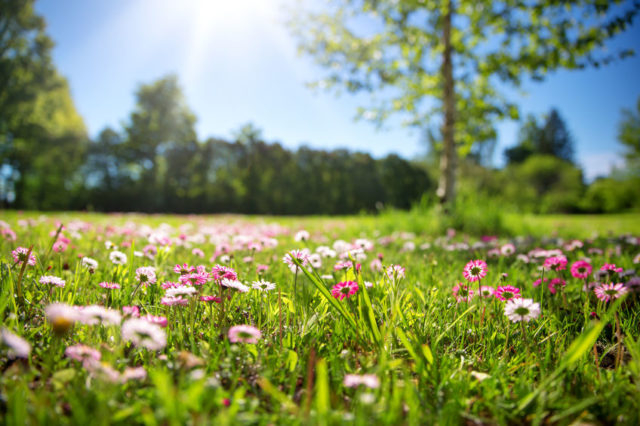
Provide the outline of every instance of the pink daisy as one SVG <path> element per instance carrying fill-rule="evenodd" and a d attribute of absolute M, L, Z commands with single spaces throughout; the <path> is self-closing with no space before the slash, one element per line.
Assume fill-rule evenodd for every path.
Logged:
<path fill-rule="evenodd" d="M 541 284 L 543 280 L 542 279 L 538 279 L 533 283 L 533 287 L 537 287 Z M 550 280 L 548 278 L 544 278 L 544 283 L 546 283 Z"/>
<path fill-rule="evenodd" d="M 343 383 L 345 387 L 355 388 L 361 385 L 363 385 L 369 388 L 374 389 L 379 388 L 380 384 L 379 378 L 374 374 L 368 374 L 360 375 L 352 374 L 348 374 L 344 376 Z"/>
<path fill-rule="evenodd" d="M 485 277 L 487 273 L 488 268 L 486 262 L 482 260 L 472 260 L 466 264 L 463 270 L 463 274 L 465 279 L 470 282 L 474 282 L 479 280 Z"/>
<path fill-rule="evenodd" d="M 122 310 L 125 317 L 129 316 L 134 318 L 138 318 L 140 314 L 139 308 L 136 306 L 123 306 Z"/>
<path fill-rule="evenodd" d="M 189 300 L 185 298 L 184 300 L 181 296 L 174 297 L 172 296 L 166 296 L 161 299 L 161 304 L 168 306 L 173 306 L 177 305 L 184 306 L 188 304 Z"/>
<path fill-rule="evenodd" d="M 602 271 L 606 271 L 611 274 L 614 273 L 619 273 L 623 272 L 623 268 L 619 268 L 614 264 L 604 264 L 601 268 L 600 270 Z"/>
<path fill-rule="evenodd" d="M 302 266 L 306 266 L 308 264 L 309 258 L 310 253 L 305 249 L 301 250 L 293 250 L 285 255 L 283 258 L 283 262 L 288 265 L 289 269 L 293 272 L 297 272 L 299 270 L 297 266 L 292 259 L 296 259 Z"/>
<path fill-rule="evenodd" d="M 495 291 L 495 290 L 493 287 L 489 286 L 481 286 L 480 289 L 480 296 L 484 298 L 489 298 L 493 296 Z"/>
<path fill-rule="evenodd" d="M 545 259 L 543 266 L 544 268 L 557 271 L 566 269 L 567 261 L 566 257 L 562 256 L 552 256 Z"/>
<path fill-rule="evenodd" d="M 598 286 L 594 289 L 594 292 L 599 299 L 605 302 L 608 302 L 612 300 L 620 297 L 627 293 L 627 288 L 621 283 L 614 284 L 612 283 L 610 284 L 602 284 Z"/>
<path fill-rule="evenodd" d="M 195 271 L 195 268 L 192 266 L 190 266 L 186 263 L 182 264 L 184 265 L 177 264 L 174 266 L 173 271 L 182 275 L 191 273 Z"/>
<path fill-rule="evenodd" d="M 157 279 L 155 269 L 154 267 L 139 267 L 136 271 L 136 280 L 143 285 L 155 284 Z"/>
<path fill-rule="evenodd" d="M 332 296 L 340 300 L 350 297 L 355 294 L 358 290 L 358 284 L 353 281 L 344 281 L 346 282 L 341 282 L 333 286 L 331 292 Z"/>
<path fill-rule="evenodd" d="M 219 297 L 210 295 L 205 295 L 200 297 L 200 301 L 206 302 L 210 302 L 221 303 L 221 299 Z"/>
<path fill-rule="evenodd" d="M 228 335 L 230 342 L 235 343 L 245 343 L 256 344 L 262 336 L 260 330 L 255 327 L 248 325 L 236 325 L 229 329 Z"/>
<path fill-rule="evenodd" d="M 556 288 L 559 286 L 563 286 L 567 285 L 565 281 L 559 278 L 555 278 L 553 279 L 552 279 L 548 286 L 549 289 L 552 294 L 556 294 L 557 290 Z"/>
<path fill-rule="evenodd" d="M 405 278 L 405 268 L 399 265 L 391 265 L 386 268 L 385 273 L 390 280 L 399 280 Z"/>
<path fill-rule="evenodd" d="M 106 289 L 120 289 L 120 285 L 116 283 L 108 282 L 101 282 L 100 281 L 99 286 Z"/>
<path fill-rule="evenodd" d="M 29 249 L 23 247 L 19 247 L 14 250 L 11 253 L 15 263 L 22 265 L 26 261 L 28 265 L 32 266 L 36 264 L 36 257 L 32 251 L 27 258 L 27 254 L 29 253 Z"/>
<path fill-rule="evenodd" d="M 465 301 L 468 301 L 475 296 L 474 291 L 467 285 L 462 283 L 458 283 L 457 285 L 453 287 L 453 294 L 456 299 L 458 303 Z"/>
<path fill-rule="evenodd" d="M 99 361 L 101 358 L 101 353 L 95 349 L 85 345 L 79 344 L 67 347 L 65 351 L 65 356 L 67 357 L 83 363 L 83 364 L 87 364 L 93 361 Z"/>
<path fill-rule="evenodd" d="M 156 316 L 149 314 L 146 315 L 141 317 L 140 319 L 144 320 L 150 323 L 158 325 L 162 327 L 167 327 L 168 322 L 166 317 L 162 316 Z"/>
<path fill-rule="evenodd" d="M 592 273 L 592 268 L 591 264 L 583 260 L 580 260 L 573 263 L 570 270 L 573 277 L 575 278 L 584 279 L 588 277 Z"/>
<path fill-rule="evenodd" d="M 205 272 L 201 273 L 192 273 L 184 274 L 180 275 L 179 280 L 183 285 L 197 286 L 206 284 L 210 279 L 209 273 Z"/>
<path fill-rule="evenodd" d="M 222 265 L 215 265 L 212 269 L 211 277 L 217 281 L 224 279 L 237 280 L 237 275 L 236 271 L 232 268 Z"/>
<path fill-rule="evenodd" d="M 506 301 L 513 299 L 521 298 L 521 289 L 508 285 L 506 286 L 498 286 L 494 294 L 499 300 Z"/>

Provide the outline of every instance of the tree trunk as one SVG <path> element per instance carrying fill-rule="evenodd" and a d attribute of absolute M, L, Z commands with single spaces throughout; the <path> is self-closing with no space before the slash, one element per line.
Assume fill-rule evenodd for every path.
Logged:
<path fill-rule="evenodd" d="M 453 4 L 452 0 L 448 0 L 447 11 L 444 17 L 443 34 L 444 50 L 441 71 L 444 85 L 443 96 L 444 120 L 442 131 L 443 140 L 444 144 L 440 160 L 440 174 L 437 195 L 441 205 L 447 210 L 452 207 L 455 197 L 455 186 L 457 162 L 457 152 L 454 137 L 455 113 L 455 99 L 452 58 L 451 32 L 453 9 Z"/>

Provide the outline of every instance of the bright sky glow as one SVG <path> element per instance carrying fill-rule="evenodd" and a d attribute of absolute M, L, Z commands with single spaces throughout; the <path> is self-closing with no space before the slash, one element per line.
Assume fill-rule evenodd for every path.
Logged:
<path fill-rule="evenodd" d="M 327 149 L 342 147 L 382 156 L 392 152 L 410 158 L 423 153 L 425 148 L 419 141 L 420 132 L 399 127 L 400 119 L 390 122 L 386 131 L 377 131 L 370 123 L 353 121 L 357 105 L 367 105 L 367 97 L 345 95 L 338 97 L 325 93 L 314 94 L 303 85 L 323 74 L 309 59 L 297 57 L 295 44 L 283 23 L 282 8 L 295 0 L 40 0 L 35 7 L 47 19 L 49 33 L 57 44 L 53 54 L 56 65 L 69 80 L 75 102 L 93 136 L 108 125 L 118 128 L 126 120 L 134 105 L 134 92 L 139 84 L 151 82 L 169 73 L 177 73 L 189 105 L 198 117 L 197 129 L 200 138 L 215 136 L 230 139 L 233 132 L 249 120 L 263 130 L 266 141 L 278 141 L 290 148 L 306 145 Z M 620 162 L 616 135 L 621 109 L 633 107 L 640 93 L 640 56 L 603 68 L 576 72 L 562 71 L 550 76 L 544 83 L 525 84 L 526 96 L 514 91 L 509 98 L 520 104 L 522 114 L 548 112 L 552 106 L 557 107 L 567 122 L 576 142 L 577 159 L 586 169 L 588 177 L 607 172 L 611 164 Z M 518 123 L 507 122 L 499 124 L 499 140 L 495 156 L 496 164 L 502 164 L 502 150 L 515 142 Z M 640 53 L 640 26 L 636 23 L 631 30 L 614 40 L 610 48 L 633 47 Z"/>

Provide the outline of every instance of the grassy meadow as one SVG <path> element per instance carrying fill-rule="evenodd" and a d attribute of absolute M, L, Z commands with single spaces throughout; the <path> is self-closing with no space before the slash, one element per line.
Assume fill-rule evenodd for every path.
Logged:
<path fill-rule="evenodd" d="M 567 216 L 469 215 L 450 218 L 416 210 L 347 217 L 179 216 L 166 215 L 3 212 L 0 223 L 0 321 L 0 417 L 2 424 L 360 424 L 640 424 L 640 279 L 635 271 L 640 261 L 640 215 Z"/>

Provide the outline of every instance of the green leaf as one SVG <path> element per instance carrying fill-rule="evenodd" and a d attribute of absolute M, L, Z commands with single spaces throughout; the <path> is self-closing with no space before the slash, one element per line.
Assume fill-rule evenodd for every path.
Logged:
<path fill-rule="evenodd" d="M 292 256 L 293 261 L 305 274 L 324 298 L 334 307 L 347 322 L 356 334 L 360 336 L 360 332 L 353 317 L 346 309 L 344 305 L 340 303 L 337 299 L 333 297 L 321 280 L 315 276 L 294 257 Z"/>
<path fill-rule="evenodd" d="M 330 409 L 329 384 L 327 366 L 325 359 L 320 359 L 316 364 L 315 402 L 318 418 L 321 423 L 326 422 Z"/>

